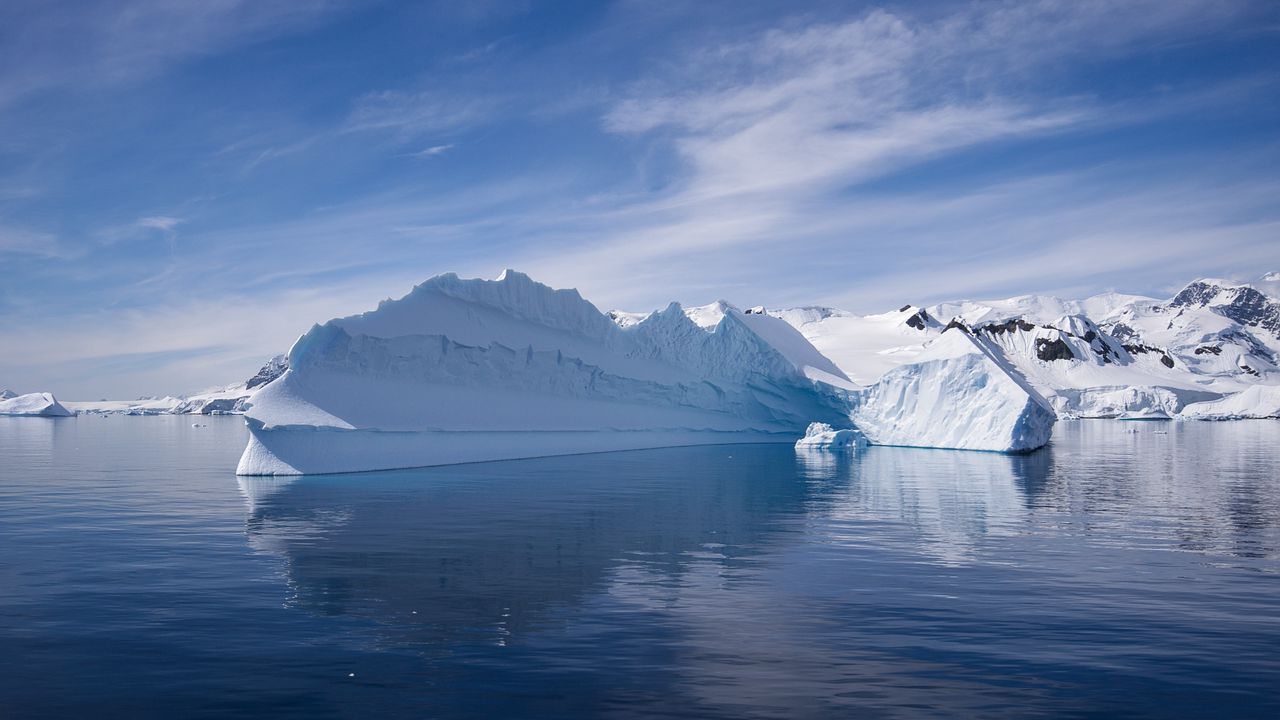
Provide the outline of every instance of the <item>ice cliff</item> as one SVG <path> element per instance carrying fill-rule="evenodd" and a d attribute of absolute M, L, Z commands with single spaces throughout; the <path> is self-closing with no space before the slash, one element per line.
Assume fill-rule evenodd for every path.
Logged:
<path fill-rule="evenodd" d="M 256 393 L 246 417 L 251 437 L 236 472 L 245 476 L 344 472 L 649 447 L 748 442 L 793 442 L 812 421 L 849 427 L 843 373 L 788 324 L 776 318 L 720 303 L 687 311 L 676 303 L 646 316 L 604 314 L 573 290 L 555 290 L 508 270 L 497 280 L 465 280 L 448 273 L 423 282 L 402 299 L 385 301 L 376 310 L 315 326 L 295 343 L 288 356 L 288 372 Z"/>
<path fill-rule="evenodd" d="M 891 370 L 873 385 L 851 394 L 851 419 L 873 444 L 965 449 L 1025 453 L 1048 443 L 1057 416 L 1047 401 L 1003 358 L 961 326 L 944 331 L 911 362 Z"/>

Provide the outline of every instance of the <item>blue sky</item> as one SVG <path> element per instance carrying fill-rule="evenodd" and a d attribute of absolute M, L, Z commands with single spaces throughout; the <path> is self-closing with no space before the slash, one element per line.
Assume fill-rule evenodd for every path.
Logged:
<path fill-rule="evenodd" d="M 554 286 L 575 286 L 600 307 L 637 310 L 723 298 L 742 305 L 831 304 L 862 312 L 947 299 L 1047 292 L 1077 297 L 1108 289 L 1162 295 L 1195 276 L 1252 277 L 1280 266 L 1280 6 L 1270 2 L 1070 1 L 957 3 L 531 2 L 410 3 L 209 0 L 191 4 L 149 1 L 0 4 L 0 385 L 80 399 L 184 392 L 244 378 L 315 322 L 360 311 L 441 271 L 489 278 L 512 266 Z"/>

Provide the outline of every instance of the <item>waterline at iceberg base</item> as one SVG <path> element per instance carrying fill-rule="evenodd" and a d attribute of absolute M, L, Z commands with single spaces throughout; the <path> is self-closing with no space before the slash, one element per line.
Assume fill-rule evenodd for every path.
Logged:
<path fill-rule="evenodd" d="M 236 472 L 245 476 L 335 473 L 659 447 L 736 443 L 795 442 L 813 422 L 862 432 L 874 442 L 1020 452 L 1046 444 L 1053 419 L 1042 422 L 1038 410 L 1048 404 L 997 362 L 962 362 L 960 374 L 947 372 L 955 363 L 933 363 L 905 383 L 861 389 L 787 322 L 758 311 L 742 311 L 724 302 L 687 310 L 676 303 L 641 318 L 603 313 L 573 290 L 556 290 L 508 270 L 496 280 L 465 280 L 448 273 L 423 282 L 402 299 L 384 301 L 376 310 L 314 326 L 295 343 L 288 356 L 288 372 L 255 393 L 246 418 L 251 437 Z M 946 430 L 957 423 L 982 428 L 982 438 L 952 444 Z M 981 353 L 963 338 L 949 338 L 942 346 L 959 345 L 964 353 Z M 917 413 L 910 422 L 903 422 L 902 412 Z"/>
<path fill-rule="evenodd" d="M 541 457 L 656 448 L 724 444 L 792 443 L 795 434 L 746 431 L 668 430 L 524 431 L 410 431 L 342 430 L 327 428 L 287 428 L 270 431 L 255 430 L 251 421 L 251 436 L 236 473 L 240 475 L 300 475 L 359 472 Z"/>

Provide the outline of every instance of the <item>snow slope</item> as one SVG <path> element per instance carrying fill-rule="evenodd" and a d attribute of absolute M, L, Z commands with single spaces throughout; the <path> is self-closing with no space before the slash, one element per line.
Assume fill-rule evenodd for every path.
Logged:
<path fill-rule="evenodd" d="M 1280 302 L 1262 290 L 1278 286 L 1273 272 L 1254 285 L 1233 284 L 1218 280 L 1196 280 L 1167 301 L 1108 292 L 1080 301 L 1033 295 L 993 301 L 959 301 L 862 317 L 837 309 L 808 307 L 771 312 L 793 325 L 856 382 L 869 384 L 893 368 L 915 361 L 946 326 L 961 324 L 994 353 L 1002 357 L 1051 403 L 1060 417 L 1171 418 L 1191 404 L 1222 399 L 1257 385 L 1280 386 Z"/>
<path fill-rule="evenodd" d="M 16 396 L 0 400 L 0 416 L 24 416 L 63 417 L 75 415 L 57 401 L 51 393 L 40 392 Z"/>
<path fill-rule="evenodd" d="M 1025 453 L 1047 444 L 1057 417 L 1049 404 L 1006 361 L 963 328 L 957 327 L 945 331 L 911 363 L 895 368 L 870 387 L 853 394 L 851 418 L 873 444 L 966 449 Z"/>
<path fill-rule="evenodd" d="M 1280 418 L 1280 386 L 1272 385 L 1256 385 L 1218 400 L 1195 403 L 1184 408 L 1179 415 L 1179 419 L 1198 420 L 1223 420 Z"/>
<path fill-rule="evenodd" d="M 512 270 L 495 280 L 464 280 L 447 273 L 424 282 L 400 300 L 382 302 L 376 310 L 315 326 L 290 349 L 288 373 L 258 392 L 246 416 L 252 436 L 236 472 L 249 475 L 331 473 L 660 446 L 747 442 L 791 442 L 814 420 L 848 426 L 843 396 L 833 386 L 813 382 L 809 376 L 828 376 L 844 383 L 843 373 L 785 323 L 720 303 L 687 312 L 677 303 L 635 322 L 618 322 L 619 315 L 604 315 L 574 290 L 554 290 Z"/>
<path fill-rule="evenodd" d="M 822 307 L 806 307 L 769 312 L 771 316 L 781 319 L 794 327 L 821 353 L 832 360 L 853 382 L 863 385 L 873 383 L 887 371 L 914 359 L 923 351 L 925 344 L 941 332 L 942 326 L 924 311 L 913 306 L 906 306 L 897 311 L 863 317 L 839 310 Z"/>

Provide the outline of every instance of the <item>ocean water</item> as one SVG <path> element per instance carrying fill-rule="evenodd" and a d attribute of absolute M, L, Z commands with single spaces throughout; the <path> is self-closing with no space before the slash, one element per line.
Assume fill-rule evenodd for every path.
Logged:
<path fill-rule="evenodd" d="M 798 455 L 787 446 L 728 446 L 659 450 L 289 480 L 239 479 L 232 475 L 246 432 L 233 418 L 125 417 L 0 420 L 0 718 L 401 717 L 477 718 L 670 717 L 708 718 L 1051 717 L 1278 717 L 1280 708 L 1280 423 L 1061 423 L 1050 448 L 1028 456 L 876 447 L 852 456 Z"/>

